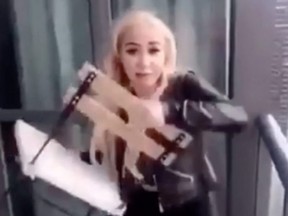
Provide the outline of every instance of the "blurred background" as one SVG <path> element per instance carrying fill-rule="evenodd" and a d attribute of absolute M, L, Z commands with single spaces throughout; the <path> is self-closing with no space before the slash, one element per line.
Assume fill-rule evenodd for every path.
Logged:
<path fill-rule="evenodd" d="M 17 153 L 13 131 L 15 120 L 23 118 L 43 131 L 48 132 L 62 108 L 62 98 L 69 85 L 77 85 L 77 71 L 85 61 L 90 61 L 100 67 L 106 51 L 111 26 L 114 20 L 131 8 L 152 10 L 168 24 L 175 34 L 178 51 L 178 67 L 191 69 L 202 75 L 223 93 L 230 97 L 234 103 L 243 105 L 247 110 L 251 118 L 251 123 L 246 132 L 236 137 L 226 134 L 205 133 L 205 151 L 212 164 L 221 185 L 221 189 L 211 194 L 214 214 L 221 216 L 259 216 L 270 215 L 276 216 L 286 214 L 286 195 L 270 156 L 252 120 L 261 114 L 272 113 L 286 136 L 287 132 L 288 107 L 287 34 L 288 13 L 286 0 L 204 0 L 165 0 L 159 1 L 141 0 L 0 0 L 0 83 L 1 159 L 0 192 L 22 177 L 17 160 Z M 25 180 L 4 198 L 0 210 L 0 216 L 51 215 L 55 216 L 70 215 L 102 215 L 95 210 L 90 213 L 88 205 L 39 180 L 32 182 Z M 72 123 L 64 127 L 60 138 L 65 147 L 86 151 L 89 143 L 89 125 Z"/>

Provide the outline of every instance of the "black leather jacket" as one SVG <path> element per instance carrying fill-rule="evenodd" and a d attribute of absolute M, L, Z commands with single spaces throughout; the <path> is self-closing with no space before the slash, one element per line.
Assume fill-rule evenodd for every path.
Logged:
<path fill-rule="evenodd" d="M 161 99 L 166 110 L 165 115 L 166 123 L 171 124 L 178 124 L 181 128 L 186 125 L 188 130 L 207 130 L 223 132 L 240 132 L 249 120 L 245 111 L 241 106 L 232 105 L 228 98 L 220 93 L 210 84 L 198 75 L 192 71 L 188 71 L 187 73 L 176 73 L 170 80 L 168 87 L 165 91 Z"/>
<path fill-rule="evenodd" d="M 198 198 L 206 194 L 209 189 L 209 179 L 205 179 L 204 168 L 204 158 L 202 150 L 203 141 L 202 140 L 202 132 L 206 130 L 232 133 L 241 131 L 246 124 L 248 120 L 247 114 L 242 107 L 232 105 L 230 101 L 216 90 L 207 82 L 192 71 L 186 73 L 178 73 L 170 79 L 170 82 L 161 99 L 165 108 L 165 119 L 167 124 L 173 124 L 180 128 L 184 129 L 192 135 L 194 139 L 187 149 L 178 156 L 178 158 L 170 168 L 161 167 L 156 174 L 156 182 L 160 196 L 161 203 L 164 209 L 173 206 L 181 204 L 192 199 Z"/>
<path fill-rule="evenodd" d="M 139 159 L 139 169 L 147 179 L 146 183 L 156 184 L 158 189 L 161 205 L 166 209 L 171 207 L 180 205 L 188 201 L 206 196 L 209 189 L 209 179 L 205 178 L 205 169 L 204 156 L 202 150 L 203 141 L 202 140 L 202 132 L 206 130 L 232 133 L 241 131 L 248 121 L 247 115 L 243 108 L 238 106 L 233 106 L 229 100 L 198 75 L 191 71 L 184 73 L 175 73 L 169 81 L 169 84 L 161 98 L 165 112 L 165 119 L 167 124 L 173 124 L 180 128 L 185 130 L 193 135 L 193 140 L 186 150 L 180 153 L 176 161 L 169 168 L 162 166 L 157 166 L 156 173 L 154 168 L 155 166 L 155 161 L 147 160 L 143 154 Z M 125 178 L 120 180 L 120 191 L 123 199 L 128 202 L 131 193 L 142 185 L 135 182 L 135 178 L 126 170 Z"/>

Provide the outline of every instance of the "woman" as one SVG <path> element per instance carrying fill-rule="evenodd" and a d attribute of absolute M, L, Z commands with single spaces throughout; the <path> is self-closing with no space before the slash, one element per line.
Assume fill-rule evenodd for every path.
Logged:
<path fill-rule="evenodd" d="M 193 142 L 186 151 L 180 154 L 178 160 L 169 168 L 158 166 L 156 162 L 152 162 L 143 155 L 139 158 L 138 170 L 133 172 L 123 168 L 133 154 L 125 145 L 125 141 L 113 136 L 107 132 L 95 127 L 91 145 L 91 159 L 95 161 L 94 155 L 102 154 L 103 158 L 97 156 L 97 162 L 106 166 L 111 176 L 119 182 L 120 189 L 127 204 L 126 216 L 133 215 L 181 215 L 206 216 L 210 215 L 209 210 L 208 197 L 209 183 L 204 172 L 205 166 L 202 150 L 202 130 L 227 131 L 237 131 L 245 125 L 247 117 L 243 109 L 230 105 L 228 100 L 202 79 L 193 72 L 176 72 L 176 48 L 174 36 L 169 28 L 158 18 L 149 12 L 141 11 L 133 11 L 128 13 L 117 22 L 112 37 L 111 53 L 105 60 L 105 66 L 104 70 L 110 77 L 139 98 L 161 124 L 172 124 L 191 133 L 193 137 Z M 140 183 L 136 179 L 137 173 L 144 176 L 145 181 Z M 117 110 L 118 114 L 125 120 L 125 112 Z M 156 172 L 154 167 L 158 167 Z"/>

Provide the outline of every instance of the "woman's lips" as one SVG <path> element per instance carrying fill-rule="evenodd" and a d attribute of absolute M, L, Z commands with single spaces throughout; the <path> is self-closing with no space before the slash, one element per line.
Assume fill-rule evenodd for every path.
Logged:
<path fill-rule="evenodd" d="M 151 76 L 152 73 L 138 73 L 137 72 L 136 77 L 140 78 L 144 78 L 150 76 Z"/>
<path fill-rule="evenodd" d="M 153 73 L 151 72 L 136 72 L 136 75 L 141 75 L 139 76 L 146 75 L 151 75 Z"/>

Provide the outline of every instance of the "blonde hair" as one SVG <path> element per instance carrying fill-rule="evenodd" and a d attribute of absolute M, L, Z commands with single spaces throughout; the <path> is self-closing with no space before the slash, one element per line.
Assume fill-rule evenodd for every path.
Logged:
<path fill-rule="evenodd" d="M 116 21 L 113 29 L 110 47 L 110 52 L 107 56 L 104 61 L 104 71 L 113 79 L 118 83 L 124 87 L 126 87 L 130 84 L 128 78 L 125 73 L 122 65 L 119 58 L 121 39 L 126 30 L 130 27 L 136 25 L 140 22 L 145 22 L 150 23 L 154 25 L 163 32 L 165 38 L 166 46 L 166 65 L 163 69 L 164 76 L 168 76 L 175 72 L 176 64 L 176 56 L 177 52 L 175 39 L 173 34 L 169 27 L 160 19 L 154 13 L 142 10 L 131 10 L 126 13 Z"/>

